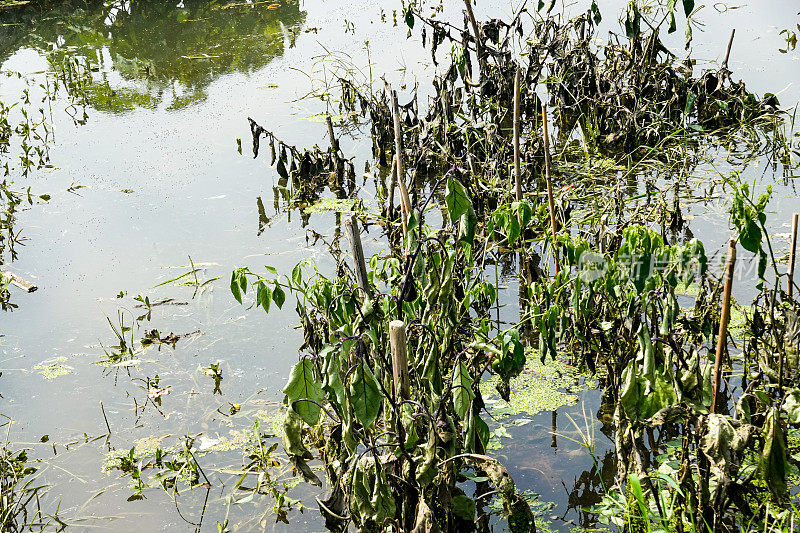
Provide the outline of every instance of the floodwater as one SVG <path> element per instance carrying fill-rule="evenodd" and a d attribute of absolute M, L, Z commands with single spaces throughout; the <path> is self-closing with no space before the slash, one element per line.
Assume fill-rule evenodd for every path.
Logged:
<path fill-rule="evenodd" d="M 17 228 L 27 239 L 11 269 L 40 286 L 34 294 L 12 293 L 20 309 L 0 315 L 0 413 L 15 419 L 8 439 L 20 446 L 29 446 L 51 488 L 43 505 L 80 529 L 96 527 L 120 531 L 213 530 L 226 517 L 243 531 L 267 529 L 318 531 L 324 529 L 309 490 L 299 487 L 289 493 L 309 505 L 304 512 L 289 511 L 289 525 L 274 522 L 271 497 L 229 504 L 226 500 L 237 477 L 220 469 L 241 469 L 244 460 L 238 450 L 200 455 L 212 488 L 182 491 L 175 499 L 160 488 L 144 490 L 142 499 L 126 500 L 136 492 L 129 477 L 103 469 L 108 450 L 128 450 L 138 438 L 163 437 L 164 445 L 175 445 L 183 435 L 200 435 L 208 445 L 251 429 L 257 417 L 266 432 L 302 339 L 290 297 L 281 311 L 248 310 L 234 301 L 227 287 L 233 267 L 272 265 L 285 274 L 301 259 L 315 259 L 323 272 L 332 266 L 326 247 L 315 245 L 310 229 L 330 239 L 339 228 L 339 216 L 331 211 L 305 216 L 288 210 L 276 186 L 279 177 L 263 155 L 253 160 L 247 116 L 296 146 L 326 145 L 325 102 L 305 97 L 311 89 L 322 90 L 337 68 L 355 67 L 378 84 L 383 73 L 393 85 L 411 89 L 432 67 L 429 54 L 420 46 L 418 33 L 406 40 L 406 26 L 392 24 L 396 0 L 376 0 L 350 4 L 321 1 L 270 3 L 180 2 L 90 2 L 58 2 L 50 9 L 0 13 L 0 70 L 23 73 L 23 78 L 0 76 L 0 98 L 16 99 L 29 79 L 31 95 L 42 97 L 38 84 L 70 54 L 88 57 L 94 67 L 84 106 L 72 106 L 62 90 L 51 105 L 55 139 L 49 150 L 53 167 L 15 178 L 15 186 L 51 195 L 51 201 L 30 207 L 18 216 Z M 601 393 L 595 390 L 581 393 L 577 405 L 535 415 L 529 424 L 510 428 L 498 453 L 521 488 L 538 493 L 540 502 L 553 504 L 544 517 L 555 530 L 591 524 L 591 515 L 581 509 L 598 501 L 601 488 L 613 480 L 613 436 L 596 415 Z M 698 17 L 706 25 L 695 29 L 692 57 L 702 66 L 720 62 L 731 27 L 737 29 L 729 68 L 756 93 L 777 92 L 784 109 L 800 102 L 800 50 L 779 53 L 786 41 L 779 31 L 800 21 L 796 5 L 788 1 L 706 5 Z M 151 329 L 188 337 L 137 353 L 126 367 L 101 365 L 119 342 L 113 330 L 147 313 L 134 298 L 140 295 L 181 304 L 156 306 L 126 337 L 137 342 Z M 777 180 L 765 160 L 748 168 L 745 175 L 760 187 L 777 184 L 769 224 L 776 233 L 787 233 L 790 213 L 800 210 L 795 177 Z M 731 232 L 723 198 L 718 209 L 688 207 L 692 228 L 710 250 L 721 250 Z M 583 425 L 584 405 L 589 424 L 597 427 L 595 453 L 604 473 L 602 482 L 587 451 L 563 435 L 579 438 L 566 413 Z M 340 142 L 361 170 L 370 152 L 369 132 L 350 131 Z M 495 1 L 480 4 L 476 16 L 505 17 L 517 6 Z M 615 28 L 623 1 L 603 3 L 603 30 Z M 199 283 L 218 278 L 199 289 L 183 284 L 194 276 L 157 286 L 190 270 L 190 259 L 199 269 Z M 506 317 L 515 318 L 516 275 L 507 276 Z M 158 376 L 158 387 L 170 387 L 159 403 L 147 402 L 147 388 Z M 358 178 L 358 195 L 369 201 L 375 191 L 371 179 Z M 680 57 L 685 56 L 680 30 L 665 42 Z M 367 255 L 382 249 L 374 228 L 364 242 Z M 69 373 L 48 380 L 42 373 L 49 363 Z M 204 367 L 220 363 L 219 390 Z M 444 15 L 458 20 L 460 3 L 449 2 Z M 722 159 L 697 170 L 727 169 Z M 577 13 L 582 4 L 556 8 Z M 229 417 L 232 403 L 242 408 Z"/>

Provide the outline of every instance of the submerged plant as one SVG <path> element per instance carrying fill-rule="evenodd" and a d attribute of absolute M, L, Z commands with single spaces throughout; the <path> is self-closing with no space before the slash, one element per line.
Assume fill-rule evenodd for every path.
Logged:
<path fill-rule="evenodd" d="M 42 484 L 38 477 L 38 468 L 32 465 L 26 449 L 13 449 L 9 437 L 13 420 L 3 415 L 6 420 L 0 427 L 7 427 L 5 441 L 0 444 L 0 530 L 11 533 L 27 531 L 32 531 L 36 528 L 42 530 L 48 527 L 61 531 L 67 526 L 57 515 L 52 515 L 44 511 L 41 506 L 40 500 L 47 491 L 47 486 Z"/>
<path fill-rule="evenodd" d="M 334 243 L 335 277 L 326 277 L 311 263 L 298 263 L 290 276 L 239 269 L 232 274 L 231 291 L 240 304 L 251 289 L 254 304 L 269 312 L 272 302 L 282 307 L 287 292 L 294 294 L 305 339 L 285 390 L 284 449 L 299 462 L 320 453 L 332 491 L 319 507 L 330 529 L 343 529 L 348 520 L 363 530 L 485 528 L 487 481 L 500 495 L 512 531 L 533 529 L 532 510 L 515 490 L 506 469 L 486 454 L 491 432 L 481 417 L 488 371 L 501 398 L 511 398 L 510 379 L 524 370 L 527 348 L 545 365 L 567 353 L 582 368 L 597 373 L 613 415 L 618 484 L 604 484 L 605 499 L 594 509 L 598 517 L 626 530 L 698 531 L 731 528 L 759 515 L 741 503 L 759 481 L 772 487 L 776 499 L 785 499 L 789 466 L 783 443 L 786 367 L 774 371 L 774 360 L 784 361 L 786 324 L 796 324 L 796 304 L 774 290 L 763 294 L 743 320 L 752 335 L 744 355 L 751 362 L 757 349 L 777 352 L 756 377 L 746 373 L 747 392 L 735 401 L 737 416 L 714 412 L 713 356 L 721 319 L 722 288 L 700 239 L 678 237 L 686 223 L 681 212 L 682 188 L 704 157 L 703 144 L 717 142 L 733 149 L 748 142 L 752 153 L 788 146 L 777 132 L 777 99 L 767 93 L 760 99 L 732 80 L 727 66 L 695 76 L 658 39 L 661 23 L 675 31 L 678 1 L 646 13 L 632 0 L 623 16 L 626 33 L 597 48 L 594 34 L 600 15 L 598 5 L 574 19 L 536 18 L 522 8 L 509 23 L 496 19 L 480 24 L 467 8 L 463 32 L 410 6 L 402 14 L 410 31 L 420 31 L 436 65 L 439 45 L 451 43 L 450 61 L 435 78 L 426 111 L 415 92 L 404 106 L 387 85 L 381 93 L 346 72 L 334 80 L 340 87 L 339 112 L 369 124 L 376 163 L 391 173 L 375 175 L 382 216 L 372 216 L 384 229 L 389 251 L 373 256 L 362 272 L 357 259 L 351 272 Z M 265 137 L 282 186 L 298 207 L 315 200 L 326 185 L 347 205 L 344 183 L 354 192 L 352 164 L 341 151 L 329 123 L 330 149 L 303 150 L 285 143 L 250 119 L 255 156 Z M 728 180 L 735 197 L 732 214 L 743 248 L 759 255 L 758 291 L 767 291 L 766 266 L 776 263 L 764 222 L 769 193 L 755 200 L 747 186 Z M 499 306 L 498 282 L 488 282 L 487 267 L 507 268 L 518 256 L 520 320 L 505 327 L 489 313 Z M 538 84 L 544 83 L 558 128 L 556 157 L 551 165 L 547 138 L 538 134 L 544 120 Z M 409 364 L 408 378 L 398 373 L 392 321 L 402 321 Z M 445 226 L 434 231 L 424 221 L 430 201 L 438 199 Z M 484 478 L 470 499 L 458 483 L 467 468 Z M 694 2 L 682 2 L 689 43 Z M 527 39 L 521 20 L 529 15 L 534 32 Z M 770 299 L 769 321 L 759 307 Z M 401 201 L 399 218 L 393 204 L 396 190 Z M 406 185 L 428 180 L 428 190 Z M 594 454 L 587 427 L 584 446 Z"/>
<path fill-rule="evenodd" d="M 230 288 L 238 300 L 253 286 L 255 303 L 268 309 L 277 292 L 287 289 L 298 296 L 297 310 L 305 331 L 304 354 L 294 368 L 285 390 L 288 411 L 284 425 L 284 446 L 297 465 L 312 457 L 308 447 L 319 449 L 332 488 L 329 497 L 319 504 L 329 528 L 339 529 L 347 520 L 365 529 L 381 528 L 397 521 L 405 528 L 423 527 L 426 522 L 449 531 L 466 519 L 469 524 L 488 502 L 469 499 L 457 485 L 460 471 L 468 466 L 483 473 L 503 498 L 503 509 L 513 531 L 530 531 L 534 520 L 528 504 L 516 492 L 506 469 L 485 454 L 490 431 L 479 415 L 484 405 L 478 385 L 482 373 L 491 366 L 500 377 L 499 392 L 508 399 L 508 380 L 523 369 L 525 358 L 517 330 L 512 328 L 492 339 L 488 320 L 473 320 L 472 313 L 485 314 L 496 298 L 496 288 L 481 277 L 479 258 L 487 249 L 475 234 L 477 220 L 463 184 L 450 173 L 445 177 L 448 226 L 437 232 L 419 222 L 423 209 L 412 214 L 406 244 L 410 250 L 404 265 L 394 256 L 372 258 L 367 276 L 358 286 L 340 265 L 340 277 L 331 280 L 315 270 L 309 273 L 302 262 L 296 266 L 291 276 L 264 278 L 244 268 L 234 272 Z M 400 385 L 390 351 L 391 330 L 398 327 L 407 333 L 408 374 Z M 462 511 L 461 501 L 471 502 L 472 513 Z"/>

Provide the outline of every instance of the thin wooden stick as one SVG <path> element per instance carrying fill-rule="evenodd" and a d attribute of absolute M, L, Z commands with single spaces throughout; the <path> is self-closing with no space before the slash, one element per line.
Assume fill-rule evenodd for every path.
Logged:
<path fill-rule="evenodd" d="M 788 274 L 788 288 L 787 293 L 790 300 L 793 294 L 794 278 L 794 274 L 796 262 L 796 253 L 798 234 L 798 219 L 800 214 L 794 212 L 793 216 L 791 241 Z"/>
<path fill-rule="evenodd" d="M 4 271 L 0 271 L 0 275 L 4 278 L 10 279 L 12 284 L 19 288 L 24 290 L 29 293 L 35 292 L 38 288 L 37 286 L 23 279 L 19 276 L 7 270 L 2 270 Z"/>
<path fill-rule="evenodd" d="M 550 164 L 549 141 L 547 114 L 546 104 L 542 103 L 543 134 L 545 157 L 545 174 L 552 234 L 553 240 L 553 249 L 556 275 L 560 274 L 560 268 L 558 256 L 557 240 L 557 236 L 554 204 L 550 172 Z"/>
<path fill-rule="evenodd" d="M 722 65 L 722 68 L 726 70 L 728 69 L 728 62 L 735 34 L 736 28 L 732 29 L 730 37 L 728 42 L 726 51 Z"/>
<path fill-rule="evenodd" d="M 482 77 L 484 72 L 483 63 L 482 43 L 480 39 L 480 30 L 473 12 L 471 4 L 471 0 L 464 0 L 468 17 L 473 30 L 476 48 L 476 53 Z M 464 49 L 464 54 L 468 53 L 468 50 Z"/>
<path fill-rule="evenodd" d="M 337 183 L 344 173 L 344 160 L 339 155 L 339 144 L 334 132 L 333 125 L 330 115 L 326 115 L 326 121 L 331 147 L 331 153 L 334 160 Z"/>
<path fill-rule="evenodd" d="M 408 362 L 407 353 L 407 342 L 406 329 L 403 321 L 397 320 L 389 322 L 389 335 L 391 351 L 393 371 L 393 389 L 395 396 L 405 400 L 410 399 Z"/>
<path fill-rule="evenodd" d="M 722 355 L 727 345 L 727 328 L 730 317 L 731 294 L 736 258 L 736 240 L 732 238 L 729 242 L 728 256 L 724 280 L 724 290 L 722 307 L 715 358 L 714 369 L 714 377 L 711 413 L 716 413 L 717 396 L 721 385 L 721 363 Z"/>
<path fill-rule="evenodd" d="M 516 199 L 517 203 L 522 201 L 521 170 L 520 165 L 520 149 L 519 145 L 520 125 L 520 74 L 519 69 L 515 69 L 514 81 L 513 136 L 514 160 L 514 174 Z"/>
<path fill-rule="evenodd" d="M 334 154 L 337 154 L 339 149 L 339 144 L 335 136 L 332 121 L 330 115 L 326 115 L 326 122 L 329 136 L 332 150 Z"/>
<path fill-rule="evenodd" d="M 403 235 L 407 235 L 407 225 L 411 210 L 411 206 L 407 188 L 404 182 L 403 147 L 402 138 L 402 129 L 396 91 L 391 91 L 392 110 L 394 127 L 395 145 L 396 169 L 397 184 L 399 189 L 402 208 L 402 219 Z"/>
<path fill-rule="evenodd" d="M 372 292 L 368 281 L 367 272 L 363 250 L 357 218 L 353 215 L 349 215 L 344 222 L 350 245 L 354 263 L 354 267 L 358 284 L 366 294 L 368 298 L 372 299 Z"/>
<path fill-rule="evenodd" d="M 100 403 L 101 409 L 108 431 L 107 438 L 108 436 L 109 438 L 112 433 L 104 408 L 103 403 L 101 400 Z"/>
<path fill-rule="evenodd" d="M 397 181 L 396 178 L 396 158 L 393 158 L 392 161 L 390 173 L 390 180 L 388 193 L 387 206 L 387 218 L 391 221 L 393 217 L 394 205 L 394 193 Z"/>

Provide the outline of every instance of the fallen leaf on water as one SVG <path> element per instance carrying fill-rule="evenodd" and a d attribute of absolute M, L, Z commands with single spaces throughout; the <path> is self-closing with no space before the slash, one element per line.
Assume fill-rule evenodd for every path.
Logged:
<path fill-rule="evenodd" d="M 152 399 L 156 399 L 164 395 L 169 394 L 170 390 L 169 386 L 165 387 L 160 387 L 150 388 L 148 391 L 148 398 Z"/>

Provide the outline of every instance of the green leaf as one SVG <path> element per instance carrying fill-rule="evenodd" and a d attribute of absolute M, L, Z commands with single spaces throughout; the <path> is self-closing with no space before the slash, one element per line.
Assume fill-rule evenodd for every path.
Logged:
<path fill-rule="evenodd" d="M 597 4 L 596 0 L 593 0 L 590 8 L 593 15 L 593 18 L 596 25 L 601 23 L 602 19 L 601 13 Z"/>
<path fill-rule="evenodd" d="M 764 427 L 764 447 L 761 453 L 761 458 L 758 471 L 761 477 L 766 483 L 772 493 L 777 497 L 782 497 L 787 491 L 786 477 L 790 466 L 787 461 L 783 435 L 779 414 L 777 408 L 771 408 L 767 415 L 767 421 Z"/>
<path fill-rule="evenodd" d="M 242 302 L 242 298 L 238 278 L 238 269 L 232 273 L 230 285 L 231 291 L 234 297 L 241 305 Z"/>
<path fill-rule="evenodd" d="M 639 345 L 639 357 L 641 358 L 643 367 L 642 372 L 643 377 L 652 384 L 655 382 L 655 372 L 656 368 L 655 361 L 655 350 L 650 337 L 646 323 L 642 323 L 637 334 Z"/>
<path fill-rule="evenodd" d="M 463 361 L 459 361 L 458 365 L 455 370 L 455 374 L 453 378 L 453 387 L 452 391 L 453 403 L 456 414 L 463 420 L 470 407 L 475 395 L 472 389 L 473 381 L 469 373 L 469 369 Z"/>
<path fill-rule="evenodd" d="M 762 233 L 759 225 L 754 220 L 750 219 L 740 228 L 740 235 L 739 233 L 740 242 L 745 250 L 755 253 L 759 251 L 761 247 Z"/>
<path fill-rule="evenodd" d="M 409 28 L 409 29 L 413 29 L 415 21 L 412 9 L 409 7 L 405 14 L 405 21 Z"/>
<path fill-rule="evenodd" d="M 521 233 L 521 230 L 519 222 L 517 218 L 513 213 L 509 212 L 505 221 L 506 223 L 506 229 L 509 246 L 513 246 L 516 241 L 519 237 Z"/>
<path fill-rule="evenodd" d="M 683 0 L 683 4 L 685 16 L 688 18 L 691 14 L 694 9 L 695 4 L 695 0 Z"/>
<path fill-rule="evenodd" d="M 464 520 L 471 523 L 475 521 L 476 507 L 476 502 L 472 499 L 465 495 L 461 494 L 453 497 L 451 502 L 453 513 Z"/>
<path fill-rule="evenodd" d="M 285 298 L 285 293 L 281 286 L 276 283 L 274 286 L 272 293 L 272 298 L 275 304 L 281 309 L 286 297 Z"/>
<path fill-rule="evenodd" d="M 283 426 L 283 443 L 287 454 L 295 456 L 308 457 L 312 454 L 304 446 L 302 440 L 302 426 L 303 420 L 292 410 L 288 410 L 284 419 Z"/>
<path fill-rule="evenodd" d="M 674 490 L 676 491 L 676 493 L 682 497 L 684 496 L 684 492 L 673 478 L 667 475 L 662 472 L 659 472 L 658 476 Z"/>
<path fill-rule="evenodd" d="M 800 389 L 793 389 L 787 393 L 787 395 L 782 405 L 782 410 L 787 413 L 789 421 L 793 424 L 800 424 Z"/>
<path fill-rule="evenodd" d="M 463 185 L 456 179 L 449 176 L 446 189 L 445 201 L 452 224 L 456 224 L 460 217 L 466 213 L 472 208 L 472 204 Z"/>
<path fill-rule="evenodd" d="M 668 0 L 667 4 L 668 20 L 669 22 L 668 33 L 672 33 L 676 31 L 676 26 L 675 11 L 677 0 Z"/>
<path fill-rule="evenodd" d="M 632 473 L 629 475 L 629 479 L 631 491 L 636 499 L 639 509 L 643 516 L 648 516 L 647 510 L 647 506 L 645 502 L 642 489 L 638 475 Z"/>
<path fill-rule="evenodd" d="M 472 474 L 468 472 L 462 472 L 462 475 L 467 479 L 476 483 L 484 482 L 489 480 L 489 478 L 485 476 L 480 476 Z"/>
<path fill-rule="evenodd" d="M 477 224 L 477 217 L 471 205 L 470 204 L 468 211 L 460 217 L 459 232 L 459 241 L 469 245 L 472 245 L 474 239 L 475 231 Z"/>
<path fill-rule="evenodd" d="M 322 387 L 316 376 L 314 364 L 309 358 L 305 357 L 293 366 L 289 381 L 283 391 L 286 395 L 290 406 L 310 426 L 316 425 L 320 417 L 320 407 L 312 402 L 297 400 L 308 399 L 321 403 L 324 399 Z"/>
<path fill-rule="evenodd" d="M 404 444 L 404 448 L 407 450 L 412 450 L 419 440 L 419 438 L 414 420 L 414 410 L 410 404 L 406 403 L 401 406 L 401 418 L 403 426 L 406 428 L 406 436 Z"/>
<path fill-rule="evenodd" d="M 303 261 L 297 263 L 293 269 L 292 274 L 292 281 L 295 287 L 300 287 L 302 280 L 302 267 Z"/>
<path fill-rule="evenodd" d="M 631 0 L 627 6 L 625 24 L 626 35 L 629 39 L 634 40 L 640 32 L 640 13 L 637 5 L 636 0 Z"/>
<path fill-rule="evenodd" d="M 272 290 L 269 285 L 259 281 L 258 285 L 257 296 L 257 303 L 262 306 L 267 314 L 269 311 L 272 300 Z"/>
<path fill-rule="evenodd" d="M 336 409 L 340 416 L 345 412 L 346 397 L 340 374 L 341 370 L 340 359 L 340 351 L 327 344 L 319 354 L 323 361 L 323 389 L 327 396 L 328 400 Z"/>
<path fill-rule="evenodd" d="M 639 370 L 636 359 L 631 359 L 626 367 L 623 371 L 620 377 L 620 381 L 622 384 L 619 403 L 625 413 L 630 419 L 634 420 L 638 419 L 638 407 L 641 397 L 638 375 Z"/>
<path fill-rule="evenodd" d="M 364 428 L 368 428 L 372 426 L 376 419 L 380 410 L 383 398 L 376 379 L 366 364 L 362 361 L 356 369 L 349 389 L 354 413 Z"/>
<path fill-rule="evenodd" d="M 687 99 L 684 111 L 684 115 L 688 116 L 690 114 L 694 107 L 697 97 L 692 91 L 687 94 Z"/>
<path fill-rule="evenodd" d="M 474 418 L 475 430 L 476 438 L 480 441 L 483 450 L 486 450 L 490 437 L 490 431 L 488 426 L 484 420 L 477 414 L 473 414 Z"/>

